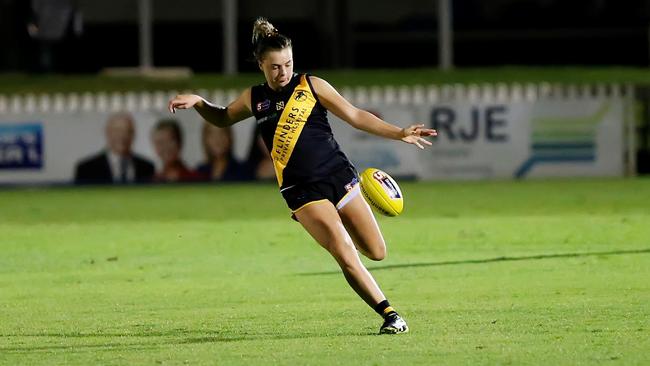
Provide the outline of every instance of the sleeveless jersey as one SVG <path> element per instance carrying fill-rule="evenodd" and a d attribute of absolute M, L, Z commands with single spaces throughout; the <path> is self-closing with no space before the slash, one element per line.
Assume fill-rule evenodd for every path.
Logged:
<path fill-rule="evenodd" d="M 327 111 L 320 103 L 307 74 L 294 74 L 288 85 L 280 91 L 274 91 L 266 83 L 252 87 L 251 92 L 251 106 L 258 125 L 258 130 L 274 161 L 276 173 L 281 190 L 298 184 L 317 181 L 322 179 L 341 169 L 352 166 L 350 162 L 335 140 L 327 118 Z M 284 128 L 289 129 L 287 125 L 296 126 L 293 140 L 289 137 L 290 144 L 285 142 Z M 313 97 L 311 105 L 301 105 L 299 101 L 305 101 L 304 94 L 310 92 Z M 295 114 L 290 110 L 299 111 Z M 290 100 L 292 96 L 296 101 Z M 288 105 L 289 109 L 285 110 Z"/>

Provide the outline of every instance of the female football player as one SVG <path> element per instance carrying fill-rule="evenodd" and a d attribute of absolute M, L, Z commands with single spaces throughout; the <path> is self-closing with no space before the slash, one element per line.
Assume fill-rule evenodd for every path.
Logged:
<path fill-rule="evenodd" d="M 252 41 L 256 60 L 266 79 L 266 83 L 248 88 L 234 101 L 226 107 L 213 104 L 197 95 L 178 95 L 169 102 L 169 110 L 194 108 L 204 119 L 220 127 L 229 126 L 251 116 L 256 118 L 262 138 L 272 157 L 281 193 L 294 217 L 318 243 L 332 255 L 339 265 L 348 283 L 365 302 L 384 318 L 379 334 L 394 334 L 408 332 L 408 326 L 389 303 L 370 273 L 361 262 L 357 250 L 373 261 L 383 260 L 386 254 L 386 244 L 369 206 L 360 194 L 357 172 L 334 139 L 327 117 L 329 111 L 356 128 L 385 138 L 403 141 L 423 149 L 425 145 L 432 145 L 424 137 L 437 135 L 435 130 L 425 128 L 421 124 L 400 128 L 386 122 L 366 111 L 356 108 L 345 99 L 326 81 L 320 78 L 293 72 L 292 42 L 265 19 L 259 17 L 254 24 Z"/>

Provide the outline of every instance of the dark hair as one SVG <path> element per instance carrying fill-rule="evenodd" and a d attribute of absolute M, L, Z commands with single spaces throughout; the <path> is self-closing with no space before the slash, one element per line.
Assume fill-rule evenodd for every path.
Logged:
<path fill-rule="evenodd" d="M 154 128 L 154 131 L 169 130 L 172 134 L 173 139 L 178 143 L 179 147 L 182 147 L 183 142 L 183 138 L 182 131 L 178 122 L 174 119 L 163 119 L 158 121 Z"/>
<path fill-rule="evenodd" d="M 253 51 L 253 55 L 257 61 L 261 61 L 265 53 L 270 50 L 281 50 L 288 47 L 292 47 L 292 43 L 291 39 L 282 34 L 266 19 L 262 17 L 258 17 L 254 23 L 252 37 Z"/>

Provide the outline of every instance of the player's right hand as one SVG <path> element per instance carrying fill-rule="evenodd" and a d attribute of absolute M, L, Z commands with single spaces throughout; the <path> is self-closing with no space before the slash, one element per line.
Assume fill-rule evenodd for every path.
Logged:
<path fill-rule="evenodd" d="M 183 95 L 178 95 L 169 101 L 168 108 L 171 113 L 175 113 L 176 109 L 188 109 L 193 107 L 197 104 L 202 102 L 203 98 L 197 95 L 189 94 L 181 94 Z"/>

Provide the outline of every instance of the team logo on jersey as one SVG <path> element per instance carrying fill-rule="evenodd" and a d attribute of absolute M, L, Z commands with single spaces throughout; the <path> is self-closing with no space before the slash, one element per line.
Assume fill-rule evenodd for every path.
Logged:
<path fill-rule="evenodd" d="M 256 108 L 257 112 L 261 112 L 268 109 L 270 105 L 270 100 L 266 100 L 257 103 Z"/>
<path fill-rule="evenodd" d="M 285 108 L 285 104 L 284 101 L 280 101 L 276 103 L 276 110 L 282 110 Z"/>
<path fill-rule="evenodd" d="M 295 100 L 300 102 L 305 101 L 308 97 L 305 91 L 299 90 L 298 90 L 294 98 Z"/>

